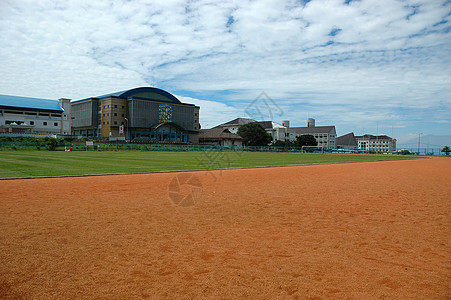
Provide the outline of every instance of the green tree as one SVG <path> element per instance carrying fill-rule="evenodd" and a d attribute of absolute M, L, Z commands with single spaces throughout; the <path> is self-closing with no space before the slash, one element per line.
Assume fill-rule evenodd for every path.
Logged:
<path fill-rule="evenodd" d="M 451 153 L 451 148 L 450 150 L 449 146 L 446 146 L 440 151 L 445 153 L 445 155 L 449 155 L 450 151 Z"/>
<path fill-rule="evenodd" d="M 58 140 L 55 138 L 49 137 L 44 138 L 44 140 L 46 144 L 47 150 L 54 151 L 55 151 L 58 144 Z"/>
<path fill-rule="evenodd" d="M 276 140 L 276 141 L 272 143 L 272 146 L 280 147 L 284 147 L 286 146 L 284 141 Z"/>
<path fill-rule="evenodd" d="M 309 146 L 317 146 L 317 142 L 313 135 L 303 135 L 296 137 L 296 138 L 298 145 L 298 147 Z"/>
<path fill-rule="evenodd" d="M 243 144 L 247 146 L 266 146 L 270 143 L 272 139 L 271 135 L 267 133 L 261 125 L 257 123 L 251 123 L 240 126 L 237 133 L 243 138 Z"/>

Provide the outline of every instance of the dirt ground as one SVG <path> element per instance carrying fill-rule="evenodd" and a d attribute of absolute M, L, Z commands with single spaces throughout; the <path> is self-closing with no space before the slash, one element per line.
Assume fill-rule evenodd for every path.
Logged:
<path fill-rule="evenodd" d="M 451 299 L 451 293 L 451 158 L 433 158 L 415 160 L 265 168 L 201 172 L 12 180 L 0 180 L 0 298 L 73 298 L 277 299 Z"/>

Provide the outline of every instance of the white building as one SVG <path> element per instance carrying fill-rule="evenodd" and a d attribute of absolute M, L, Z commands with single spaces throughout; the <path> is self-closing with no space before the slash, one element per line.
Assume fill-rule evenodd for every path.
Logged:
<path fill-rule="evenodd" d="M 288 127 L 277 123 L 272 121 L 262 121 L 260 122 L 256 122 L 259 124 L 264 128 L 266 132 L 270 134 L 272 137 L 272 141 L 273 143 L 277 141 L 278 139 L 279 141 L 294 140 L 295 138 L 293 132 L 290 137 L 290 133 L 288 131 Z M 287 123 L 289 127 L 289 121 L 283 121 L 283 124 L 287 125 Z"/>
<path fill-rule="evenodd" d="M 70 99 L 51 100 L 5 95 L 0 95 L 0 134 L 11 136 L 32 135 L 71 135 L 71 106 Z"/>
<path fill-rule="evenodd" d="M 288 133 L 291 134 L 290 137 L 294 136 L 293 141 L 297 136 L 306 135 L 310 135 L 314 136 L 317 142 L 317 146 L 318 146 L 330 149 L 332 148 L 336 148 L 336 138 L 337 136 L 335 126 L 316 126 L 314 119 L 309 118 L 307 121 L 307 127 L 292 127 L 288 129 Z"/>
<path fill-rule="evenodd" d="M 391 137 L 384 135 L 380 135 L 376 136 L 368 134 L 361 136 L 354 136 L 357 142 L 357 146 L 359 150 L 367 151 L 384 152 L 389 152 L 396 151 L 396 140 Z"/>

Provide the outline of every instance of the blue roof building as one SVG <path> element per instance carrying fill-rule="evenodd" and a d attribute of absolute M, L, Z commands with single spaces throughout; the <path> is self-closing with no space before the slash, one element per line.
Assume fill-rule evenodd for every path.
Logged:
<path fill-rule="evenodd" d="M 54 100 L 35 98 L 7 95 L 0 95 L 0 134 L 10 136 L 24 136 L 28 135 L 37 136 L 42 135 L 46 136 L 51 135 L 71 135 L 71 120 L 70 116 L 71 108 L 70 99 L 64 99 Z"/>
<path fill-rule="evenodd" d="M 8 95 L 0 95 L 0 109 L 18 109 L 32 111 L 45 111 L 49 112 L 62 113 L 63 109 L 59 105 L 59 100 L 54 100 L 35 98 L 24 97 Z"/>

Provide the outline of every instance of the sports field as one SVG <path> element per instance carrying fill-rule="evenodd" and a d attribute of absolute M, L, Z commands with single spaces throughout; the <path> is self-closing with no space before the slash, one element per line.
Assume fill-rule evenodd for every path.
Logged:
<path fill-rule="evenodd" d="M 451 159 L 442 158 L 242 169 L 231 170 L 74 177 L 0 180 L 0 299 L 113 299 L 136 298 L 163 299 L 451 299 L 451 263 Z"/>
<path fill-rule="evenodd" d="M 82 151 L 73 152 L 51 151 L 0 151 L 0 178 L 44 176 L 99 174 L 134 173 L 164 171 L 232 168 L 293 165 L 371 161 L 407 159 L 413 157 L 399 156 L 377 155 L 312 154 L 288 153 L 210 151 L 176 152 L 151 152 L 129 151 L 110 152 Z"/>

